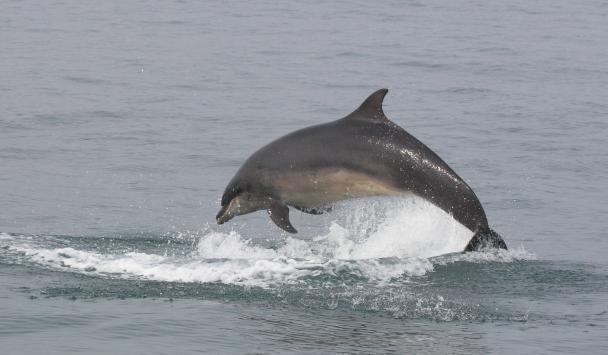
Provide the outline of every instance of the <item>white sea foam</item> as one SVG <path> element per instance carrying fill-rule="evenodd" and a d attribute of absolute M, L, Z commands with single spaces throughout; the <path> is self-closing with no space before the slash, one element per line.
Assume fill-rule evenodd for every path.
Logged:
<path fill-rule="evenodd" d="M 330 234 L 345 234 L 346 239 L 360 241 L 354 245 L 347 258 L 362 259 L 392 257 L 406 258 L 411 257 L 427 258 L 444 254 L 463 251 L 473 233 L 455 220 L 445 212 L 423 199 L 411 196 L 404 199 L 395 198 L 378 201 L 359 200 L 349 204 L 349 212 L 354 209 L 355 213 L 349 213 L 342 230 L 330 229 Z"/>
<path fill-rule="evenodd" d="M 419 276 L 433 270 L 433 264 L 442 264 L 461 261 L 468 262 L 507 261 L 534 257 L 522 249 L 447 255 L 439 258 L 431 258 L 440 255 L 462 251 L 473 234 L 439 209 L 420 199 L 410 198 L 405 200 L 373 201 L 359 201 L 349 205 L 346 214 L 344 206 L 338 208 L 337 215 L 344 217 L 332 222 L 327 232 L 310 240 L 303 240 L 288 236 L 279 248 L 270 248 L 257 244 L 235 232 L 223 233 L 211 230 L 199 238 L 197 248 L 189 256 L 168 256 L 142 252 L 129 252 L 117 254 L 80 250 L 71 247 L 53 248 L 35 242 L 35 238 L 18 238 L 5 234 L 0 234 L 0 241 L 12 252 L 23 256 L 29 261 L 49 267 L 78 272 L 102 274 L 111 277 L 183 282 L 219 282 L 229 284 L 258 285 L 263 287 L 278 283 L 302 282 L 303 278 L 323 275 L 334 276 L 344 272 L 379 283 L 386 283 L 397 277 Z"/>

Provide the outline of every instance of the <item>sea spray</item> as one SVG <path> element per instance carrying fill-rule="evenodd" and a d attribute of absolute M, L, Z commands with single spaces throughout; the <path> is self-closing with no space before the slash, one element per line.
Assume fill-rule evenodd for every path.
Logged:
<path fill-rule="evenodd" d="M 69 243 L 60 247 L 43 241 L 51 238 L 1 234 L 0 244 L 23 261 L 65 271 L 100 275 L 104 277 L 194 283 L 220 283 L 268 288 L 283 284 L 306 284 L 316 279 L 339 283 L 347 279 L 385 286 L 397 278 L 422 276 L 434 269 L 434 265 L 460 261 L 482 262 L 487 261 L 510 261 L 531 256 L 522 251 L 508 251 L 460 254 L 460 252 L 472 234 L 440 209 L 421 199 L 409 197 L 404 199 L 394 198 L 363 200 L 338 205 L 334 211 L 336 219 L 330 223 L 327 231 L 306 240 L 287 235 L 276 245 L 268 246 L 253 238 L 245 237 L 234 231 L 226 233 L 208 229 L 200 236 L 196 245 L 190 253 L 154 253 L 147 249 L 119 252 L 115 250 L 87 250 Z"/>

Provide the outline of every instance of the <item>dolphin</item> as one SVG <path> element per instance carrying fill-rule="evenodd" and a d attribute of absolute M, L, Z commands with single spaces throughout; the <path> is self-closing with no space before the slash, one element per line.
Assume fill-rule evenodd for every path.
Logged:
<path fill-rule="evenodd" d="M 280 228 L 290 233 L 298 233 L 289 220 L 289 206 L 309 214 L 319 214 L 329 211 L 333 202 L 355 198 L 413 194 L 429 201 L 449 214 L 456 220 L 475 234 L 463 251 L 472 251 L 487 247 L 508 248 L 500 235 L 490 228 L 482 205 L 470 186 L 447 165 L 436 153 L 385 116 L 382 105 L 388 89 L 380 89 L 372 94 L 353 112 L 341 119 L 301 129 L 286 135 L 261 148 L 248 158 L 227 186 L 221 200 L 221 208 L 216 218 L 217 224 L 223 224 L 236 216 L 266 209 L 272 221 Z"/>

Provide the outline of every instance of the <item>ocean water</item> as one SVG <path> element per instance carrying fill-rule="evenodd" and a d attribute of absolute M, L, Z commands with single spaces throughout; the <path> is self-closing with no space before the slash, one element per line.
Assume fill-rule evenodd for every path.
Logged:
<path fill-rule="evenodd" d="M 156 4 L 140 1 L 67 2 L 2 1 L 0 17 L 0 353 L 418 353 L 605 353 L 608 346 L 608 240 L 606 217 L 608 213 L 608 38 L 605 1 L 556 1 L 489 3 L 480 1 L 292 2 L 219 2 L 174 1 Z M 340 118 L 354 110 L 368 94 L 384 86 L 390 89 L 384 105 L 387 116 L 432 148 L 473 187 L 485 207 L 491 226 L 504 236 L 510 250 L 459 253 L 472 234 L 440 210 L 417 198 L 376 198 L 339 203 L 330 214 L 315 217 L 291 211 L 299 235 L 285 235 L 261 212 L 239 217 L 220 227 L 214 222 L 223 188 L 245 159 L 260 146 L 295 129 Z"/>

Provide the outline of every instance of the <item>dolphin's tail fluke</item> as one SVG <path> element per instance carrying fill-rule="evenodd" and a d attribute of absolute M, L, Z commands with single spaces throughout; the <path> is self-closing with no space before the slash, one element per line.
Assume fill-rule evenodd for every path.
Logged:
<path fill-rule="evenodd" d="M 476 251 L 487 248 L 507 249 L 507 245 L 499 234 L 490 228 L 486 228 L 478 231 L 472 238 L 467 245 L 464 250 L 466 252 L 472 251 Z"/>

